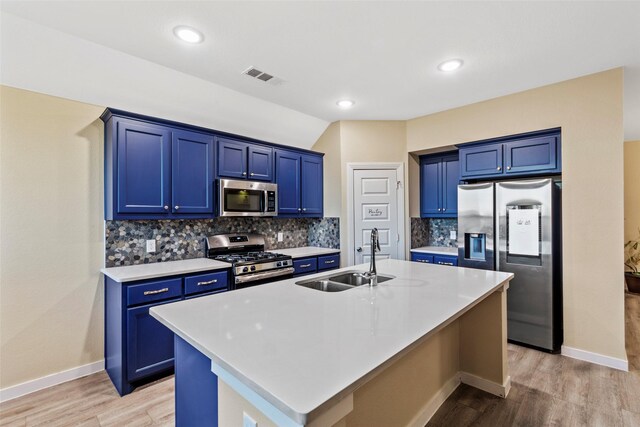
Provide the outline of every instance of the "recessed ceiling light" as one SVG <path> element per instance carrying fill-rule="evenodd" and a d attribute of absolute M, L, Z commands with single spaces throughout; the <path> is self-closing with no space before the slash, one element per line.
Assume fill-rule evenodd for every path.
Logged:
<path fill-rule="evenodd" d="M 193 28 L 186 26 L 176 26 L 173 30 L 175 36 L 184 41 L 190 43 L 194 44 L 201 43 L 204 39 L 203 34 L 199 31 Z"/>
<path fill-rule="evenodd" d="M 463 60 L 459 59 L 452 59 L 444 62 L 443 62 L 437 66 L 438 70 L 445 72 L 449 72 L 454 71 L 462 67 L 463 63 Z"/>
<path fill-rule="evenodd" d="M 351 108 L 355 103 L 353 100 L 343 99 L 345 100 L 340 100 L 336 103 L 340 108 L 345 109 Z"/>

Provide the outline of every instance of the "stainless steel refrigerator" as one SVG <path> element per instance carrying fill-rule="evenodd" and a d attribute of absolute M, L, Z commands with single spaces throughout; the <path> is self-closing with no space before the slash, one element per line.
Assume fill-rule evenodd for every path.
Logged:
<path fill-rule="evenodd" d="M 458 248 L 459 266 L 511 272 L 515 275 L 507 292 L 508 340 L 553 352 L 559 352 L 563 336 L 562 321 L 561 196 L 561 181 L 548 178 L 458 185 Z"/>

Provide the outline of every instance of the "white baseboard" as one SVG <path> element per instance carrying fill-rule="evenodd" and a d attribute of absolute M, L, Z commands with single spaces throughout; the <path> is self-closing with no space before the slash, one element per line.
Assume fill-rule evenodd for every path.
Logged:
<path fill-rule="evenodd" d="M 509 375 L 504 384 L 496 383 L 476 376 L 466 372 L 459 372 L 460 382 L 471 386 L 487 392 L 497 396 L 505 398 L 508 394 L 511 386 L 511 379 Z"/>
<path fill-rule="evenodd" d="M 456 389 L 460 383 L 459 375 L 454 375 L 451 379 L 447 381 L 437 393 L 422 409 L 411 421 L 407 426 L 414 427 L 422 427 L 426 425 L 439 408 Z"/>
<path fill-rule="evenodd" d="M 627 360 L 615 358 L 587 351 L 562 345 L 561 350 L 561 354 L 568 357 L 616 369 L 628 372 L 628 362 Z"/>
<path fill-rule="evenodd" d="M 104 359 L 96 362 L 77 367 L 67 370 L 52 374 L 16 385 L 5 388 L 0 390 L 0 402 L 5 402 L 34 392 L 59 384 L 86 376 L 104 370 Z"/>

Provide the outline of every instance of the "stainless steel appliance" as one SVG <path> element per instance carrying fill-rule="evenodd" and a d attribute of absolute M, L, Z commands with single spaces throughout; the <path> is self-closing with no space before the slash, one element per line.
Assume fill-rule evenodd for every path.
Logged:
<path fill-rule="evenodd" d="M 271 183 L 220 179 L 218 186 L 218 212 L 220 216 L 277 216 L 277 184 Z"/>
<path fill-rule="evenodd" d="M 292 277 L 294 271 L 292 257 L 272 252 L 264 252 L 265 244 L 264 236 L 257 234 L 219 234 L 205 238 L 205 245 L 208 258 L 232 264 L 232 289 L 247 287 Z"/>
<path fill-rule="evenodd" d="M 561 184 L 559 180 L 543 179 L 466 184 L 458 186 L 458 254 L 460 266 L 515 273 L 507 294 L 508 340 L 523 344 L 554 352 L 559 351 L 563 337 L 562 325 L 561 216 L 560 211 Z"/>

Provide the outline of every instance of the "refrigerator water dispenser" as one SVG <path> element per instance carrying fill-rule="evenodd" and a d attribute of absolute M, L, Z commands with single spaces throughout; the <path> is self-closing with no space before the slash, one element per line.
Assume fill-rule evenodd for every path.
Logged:
<path fill-rule="evenodd" d="M 465 258 L 473 260 L 484 261 L 486 260 L 486 234 L 482 233 L 465 233 Z"/>

